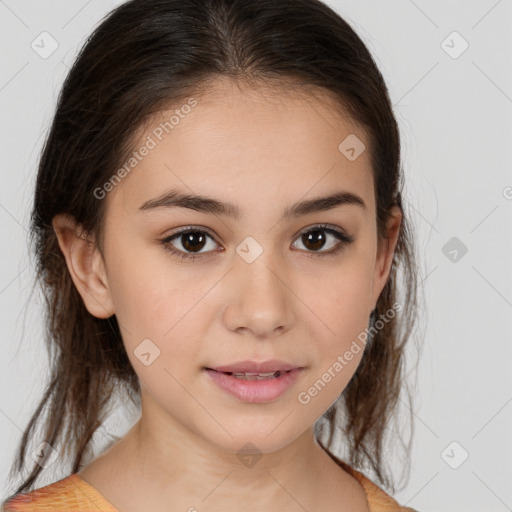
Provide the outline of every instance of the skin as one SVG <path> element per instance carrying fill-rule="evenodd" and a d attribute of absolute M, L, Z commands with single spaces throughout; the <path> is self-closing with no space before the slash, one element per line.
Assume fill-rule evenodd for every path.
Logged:
<path fill-rule="evenodd" d="M 103 250 L 78 234 L 72 218 L 64 214 L 54 217 L 54 227 L 71 275 L 90 314 L 100 318 L 117 317 L 127 353 L 141 383 L 142 416 L 123 438 L 79 473 L 120 511 L 218 511 L 222 510 L 271 511 L 368 511 L 365 495 L 359 483 L 328 457 L 314 439 L 313 426 L 345 388 L 360 362 L 362 350 L 307 404 L 300 403 L 297 395 L 311 387 L 364 330 L 388 277 L 401 219 L 399 208 L 394 210 L 388 228 L 389 240 L 378 247 L 373 183 L 368 138 L 362 128 L 340 113 L 339 105 L 322 95 L 280 94 L 264 86 L 254 88 L 219 79 L 207 94 L 197 98 L 198 104 L 107 196 Z M 280 359 L 306 367 L 293 387 L 273 402 L 258 404 L 245 403 L 221 391 L 201 369 L 246 360 Z M 178 207 L 139 211 L 140 205 L 174 187 L 236 204 L 243 212 L 239 220 Z M 329 194 L 341 189 L 362 197 L 367 207 L 346 205 L 289 219 L 281 219 L 281 210 L 295 202 Z M 211 235 L 199 251 L 204 255 L 192 262 L 172 255 L 159 241 L 190 225 Z M 320 256 L 340 242 L 326 231 L 325 245 L 316 249 L 299 235 L 303 229 L 327 222 L 354 237 L 338 254 Z M 349 134 L 356 134 L 367 148 L 355 161 L 349 161 L 337 148 Z M 248 235 L 254 238 L 264 251 L 250 264 L 235 251 Z M 149 366 L 143 365 L 133 352 L 148 337 L 161 353 Z M 236 455 L 248 441 L 257 447 L 262 457 L 249 468 Z M 169 112 L 153 119 L 140 138 L 141 142 Z M 172 247 L 186 253 L 182 237 L 175 238 Z"/>

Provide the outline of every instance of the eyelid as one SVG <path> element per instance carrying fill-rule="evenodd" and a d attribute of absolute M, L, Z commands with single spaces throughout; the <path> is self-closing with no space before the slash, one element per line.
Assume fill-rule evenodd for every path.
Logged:
<path fill-rule="evenodd" d="M 185 226 L 176 231 L 169 235 L 164 237 L 164 239 L 168 240 L 181 234 L 184 233 L 191 231 L 196 231 L 203 232 L 207 234 L 213 239 L 215 239 L 215 235 L 213 233 L 210 229 L 203 226 L 189 225 L 190 226 Z"/>
<path fill-rule="evenodd" d="M 351 238 L 344 229 L 338 226 L 332 224 L 324 223 L 318 223 L 307 226 L 299 231 L 296 236 L 299 236 L 307 232 L 313 231 L 314 229 L 330 231 L 333 231 L 347 238 Z"/>
<path fill-rule="evenodd" d="M 351 238 L 344 229 L 332 224 L 324 223 L 314 223 L 310 225 L 303 228 L 297 233 L 293 236 L 297 237 L 305 233 L 311 231 L 315 228 L 320 229 L 331 230 L 344 236 L 347 238 Z M 190 231 L 197 231 L 204 232 L 210 236 L 214 241 L 216 238 L 212 231 L 208 228 L 201 226 L 189 225 L 182 228 L 168 236 L 164 237 L 165 240 L 169 240 L 178 235 Z"/>

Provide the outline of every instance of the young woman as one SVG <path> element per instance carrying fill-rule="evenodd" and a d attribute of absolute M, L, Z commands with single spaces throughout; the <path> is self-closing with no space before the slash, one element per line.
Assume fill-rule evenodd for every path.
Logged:
<path fill-rule="evenodd" d="M 387 468 L 386 436 L 403 386 L 404 347 L 415 321 L 416 267 L 411 235 L 403 204 L 399 135 L 386 86 L 365 44 L 340 16 L 318 0 L 132 0 L 114 9 L 89 38 L 66 79 L 40 162 L 31 222 L 38 274 L 47 300 L 47 336 L 51 352 L 51 380 L 23 436 L 12 475 L 21 473 L 28 453 L 35 460 L 30 473 L 4 503 L 4 511 L 270 511 L 376 512 L 409 510 L 392 498 L 393 481 Z M 91 453 L 92 437 L 110 411 L 112 395 L 120 391 L 140 406 L 140 418 L 124 436 L 94 459 Z M 34 485 L 43 470 L 67 459 L 72 463 L 66 477 L 42 488 Z M 335 455 L 338 437 L 347 456 Z M 33 436 L 38 424 L 43 424 L 43 438 Z M 398 270 L 403 272 L 403 290 L 398 287 Z"/>

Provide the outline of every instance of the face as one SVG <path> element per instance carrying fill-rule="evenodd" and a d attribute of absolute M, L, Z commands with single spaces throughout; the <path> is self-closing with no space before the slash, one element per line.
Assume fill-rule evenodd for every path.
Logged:
<path fill-rule="evenodd" d="M 331 99 L 300 95 L 275 95 L 275 90 L 241 88 L 220 79 L 206 96 L 197 97 L 193 107 L 179 109 L 179 120 L 168 133 L 161 127 L 179 105 L 153 119 L 133 148 L 137 150 L 151 139 L 149 151 L 106 196 L 103 257 L 97 267 L 105 287 L 104 308 L 117 316 L 128 355 L 141 383 L 144 416 L 165 420 L 233 454 L 249 441 L 264 453 L 275 451 L 299 437 L 333 404 L 356 370 L 365 348 L 361 335 L 387 278 L 394 244 L 378 252 L 373 182 L 369 151 L 369 141 L 361 127 L 349 121 Z M 272 380 L 242 380 L 211 369 L 247 361 L 262 363 L 276 360 L 297 369 Z M 183 201 L 178 205 L 172 193 L 208 197 L 215 202 Z M 91 312 L 102 317 L 91 300 L 94 291 L 82 294 Z M 352 144 L 339 145 L 348 137 Z M 332 200 L 316 200 L 333 195 Z"/>

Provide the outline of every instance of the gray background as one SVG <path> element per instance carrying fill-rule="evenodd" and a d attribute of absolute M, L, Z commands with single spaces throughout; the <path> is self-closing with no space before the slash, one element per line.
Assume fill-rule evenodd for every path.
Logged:
<path fill-rule="evenodd" d="M 395 495 L 400 502 L 424 511 L 512 511 L 512 446 L 511 439 L 512 413 L 511 358 L 512 274 L 510 269 L 512 202 L 511 142 L 512 128 L 512 1 L 340 0 L 327 2 L 346 18 L 367 43 L 387 81 L 402 132 L 403 162 L 407 177 L 407 204 L 417 235 L 421 280 L 426 298 L 417 334 L 425 339 L 418 370 L 415 397 L 415 428 L 410 481 Z M 0 308 L 2 324 L 0 383 L 0 498 L 9 492 L 7 476 L 17 443 L 39 398 L 47 378 L 39 293 L 30 297 L 34 263 L 27 250 L 27 230 L 37 158 L 52 115 L 60 85 L 80 45 L 102 16 L 121 2 L 92 0 L 82 1 L 0 0 L 0 108 L 1 180 L 0 195 Z M 44 471 L 42 483 L 66 476 L 50 471 L 56 464 Z M 49 37 L 39 35 L 46 30 L 59 45 L 51 56 L 40 55 L 52 49 Z M 113 419 L 109 428 L 123 430 L 123 418 Z M 401 470 L 401 461 L 390 458 L 398 476 Z M 407 356 L 414 362 L 415 350 L 412 342 Z"/>

